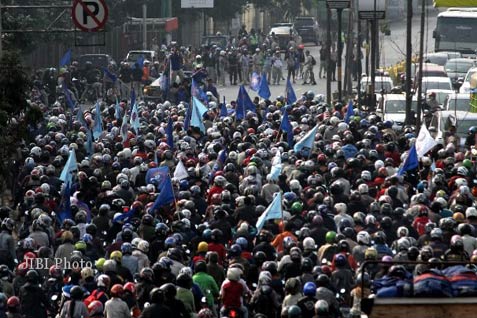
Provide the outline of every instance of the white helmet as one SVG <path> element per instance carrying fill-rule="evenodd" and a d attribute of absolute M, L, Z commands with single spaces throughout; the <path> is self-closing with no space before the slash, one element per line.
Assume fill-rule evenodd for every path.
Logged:
<path fill-rule="evenodd" d="M 397 235 L 399 238 L 406 237 L 409 235 L 409 231 L 406 227 L 402 226 L 400 227 L 399 227 L 397 231 Z"/>
<path fill-rule="evenodd" d="M 145 241 L 146 240 L 141 240 L 138 244 L 137 248 L 144 253 L 148 253 L 149 249 L 149 242 Z"/>
<path fill-rule="evenodd" d="M 357 242 L 365 245 L 369 245 L 371 240 L 370 234 L 368 232 L 364 231 L 359 231 L 357 235 Z"/>
<path fill-rule="evenodd" d="M 340 122 L 337 127 L 338 128 L 338 132 L 343 132 L 347 130 L 348 128 L 348 124 L 347 124 L 344 122 Z"/>
<path fill-rule="evenodd" d="M 316 244 L 314 239 L 310 237 L 308 237 L 304 239 L 303 244 L 303 248 L 306 250 L 313 250 L 317 248 Z"/>

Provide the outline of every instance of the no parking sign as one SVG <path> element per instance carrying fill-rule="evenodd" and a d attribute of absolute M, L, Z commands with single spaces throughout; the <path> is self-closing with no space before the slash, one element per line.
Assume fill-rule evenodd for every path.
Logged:
<path fill-rule="evenodd" d="M 106 4 L 104 0 L 75 0 L 72 7 L 72 17 L 73 21 L 76 26 L 83 31 L 88 32 L 92 32 L 97 31 L 103 28 L 107 20 L 108 16 L 108 9 Z"/>

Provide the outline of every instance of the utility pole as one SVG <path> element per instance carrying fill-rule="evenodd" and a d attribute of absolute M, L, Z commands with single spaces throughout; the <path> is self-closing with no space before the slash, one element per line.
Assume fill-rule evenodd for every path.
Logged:
<path fill-rule="evenodd" d="M 0 0 L 0 58 L 2 57 L 3 51 L 2 34 L 2 0 Z"/>
<path fill-rule="evenodd" d="M 412 9 L 412 0 L 407 0 L 407 18 L 406 41 L 406 80 L 405 84 L 406 92 L 406 121 L 405 119 L 406 124 L 412 124 L 412 108 L 411 81 L 411 77 L 412 49 L 412 18 L 413 14 Z"/>
<path fill-rule="evenodd" d="M 143 45 L 143 50 L 147 50 L 147 4 L 145 3 L 142 4 L 143 23 L 143 40 L 142 47 Z"/>
<path fill-rule="evenodd" d="M 337 46 L 337 67 L 338 77 L 337 81 L 338 89 L 338 101 L 342 102 L 342 52 L 343 48 L 342 35 L 342 9 L 337 9 L 338 29 L 338 34 L 337 39 L 338 37 Z"/>
<path fill-rule="evenodd" d="M 422 75 L 423 61 L 424 39 L 425 17 L 425 0 L 421 0 L 422 4 L 421 14 L 420 37 L 419 63 L 419 69 L 418 88 L 417 93 L 418 91 L 417 102 L 417 111 L 416 128 L 420 130 L 421 118 L 421 106 L 423 101 L 422 98 L 423 94 L 422 89 Z"/>
<path fill-rule="evenodd" d="M 327 6 L 327 30 L 326 45 L 325 49 L 326 53 L 326 89 L 327 103 L 330 107 L 331 105 L 331 55 L 330 57 L 331 51 L 331 11 Z"/>

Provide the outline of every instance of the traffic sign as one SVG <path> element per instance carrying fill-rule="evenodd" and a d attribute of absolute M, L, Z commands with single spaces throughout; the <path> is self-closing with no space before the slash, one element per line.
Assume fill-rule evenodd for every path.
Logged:
<path fill-rule="evenodd" d="M 350 0 L 328 0 L 327 3 L 329 9 L 344 9 L 349 8 L 350 4 Z"/>
<path fill-rule="evenodd" d="M 72 18 L 74 23 L 76 27 L 83 31 L 88 32 L 94 32 L 99 30 L 103 28 L 107 20 L 108 16 L 108 8 L 104 0 L 75 0 L 72 7 Z"/>

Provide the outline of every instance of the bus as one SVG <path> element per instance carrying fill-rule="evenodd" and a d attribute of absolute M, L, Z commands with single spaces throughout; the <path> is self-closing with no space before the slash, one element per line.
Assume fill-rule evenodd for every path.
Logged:
<path fill-rule="evenodd" d="M 435 52 L 444 51 L 456 51 L 466 55 L 475 54 L 477 47 L 477 8 L 451 8 L 444 12 L 442 12 L 438 15 L 436 28 L 433 33 L 433 37 L 435 40 Z"/>

